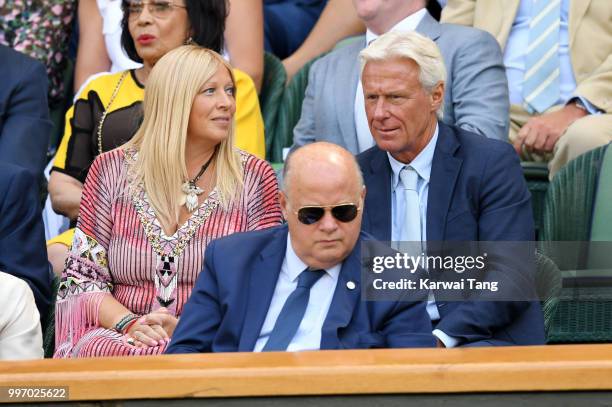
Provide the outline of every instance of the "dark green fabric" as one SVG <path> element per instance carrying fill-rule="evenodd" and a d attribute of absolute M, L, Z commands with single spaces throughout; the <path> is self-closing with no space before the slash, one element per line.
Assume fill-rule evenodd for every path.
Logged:
<path fill-rule="evenodd" d="M 562 292 L 548 331 L 548 342 L 553 343 L 575 343 L 612 342 L 612 292 L 611 287 L 581 287 L 579 288 L 563 288 Z"/>
<path fill-rule="evenodd" d="M 545 328 L 547 335 L 551 329 L 551 325 L 559 300 L 559 296 L 561 292 L 561 273 L 559 269 L 552 260 L 541 253 L 537 252 L 535 258 L 537 270 L 536 286 L 538 297 L 541 303 L 544 316 Z"/>
<path fill-rule="evenodd" d="M 51 303 L 49 308 L 49 312 L 47 316 L 46 323 L 46 327 L 45 331 L 43 335 L 43 344 L 44 354 L 45 358 L 52 358 L 54 353 L 55 345 L 55 311 L 56 299 L 60 280 L 57 276 L 53 279 L 52 286 L 52 292 Z"/>
<path fill-rule="evenodd" d="M 591 235 L 591 222 L 596 195 L 602 196 L 597 189 L 602 187 L 599 174 L 606 151 L 606 145 L 583 154 L 563 167 L 553 179 L 548 190 L 544 210 L 543 227 L 540 239 L 547 241 L 559 241 L 584 242 L 580 244 L 576 243 L 564 250 L 548 251 L 546 242 L 542 242 L 541 248 L 548 254 L 561 270 L 566 270 L 576 278 L 566 278 L 548 330 L 548 340 L 552 343 L 612 342 L 612 287 L 601 283 L 597 286 L 588 283 L 588 278 L 595 270 L 589 270 L 589 243 Z M 610 205 L 608 200 L 607 205 L 609 211 Z"/>
<path fill-rule="evenodd" d="M 271 150 L 273 142 L 276 136 L 276 131 L 278 114 L 284 91 L 287 75 L 284 67 L 279 59 L 271 53 L 264 52 L 264 73 L 261 92 L 259 96 L 260 106 L 264 122 L 265 130 L 266 158 L 270 161 L 274 161 L 271 157 Z"/>
<path fill-rule="evenodd" d="M 267 158 L 273 162 L 283 162 L 283 149 L 290 147 L 293 143 L 293 129 L 298 122 L 301 115 L 302 105 L 306 88 L 308 83 L 308 77 L 310 68 L 313 63 L 324 55 L 321 55 L 305 64 L 290 81 L 284 93 L 280 109 L 275 136 L 272 142 L 271 154 Z"/>
<path fill-rule="evenodd" d="M 548 168 L 546 163 L 530 162 L 521 162 L 521 164 L 527 185 L 532 197 L 532 206 L 536 236 L 536 239 L 540 235 L 543 224 L 543 219 L 545 199 L 549 184 L 548 176 L 549 176 Z"/>
<path fill-rule="evenodd" d="M 604 155 L 599 173 L 599 178 L 593 213 L 591 231 L 591 241 L 612 241 L 612 148 L 607 148 Z"/>
<path fill-rule="evenodd" d="M 588 152 L 571 161 L 556 174 L 548 189 L 544 207 L 543 226 L 540 240 L 557 241 L 589 241 L 589 229 L 595 191 L 597 186 L 597 176 L 605 150 L 605 148 L 601 147 Z"/>

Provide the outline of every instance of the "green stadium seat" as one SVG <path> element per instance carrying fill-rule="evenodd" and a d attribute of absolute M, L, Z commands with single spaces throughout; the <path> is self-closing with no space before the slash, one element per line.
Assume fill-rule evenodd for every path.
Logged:
<path fill-rule="evenodd" d="M 301 115 L 302 105 L 306 88 L 308 83 L 308 77 L 310 68 L 313 63 L 324 55 L 322 55 L 311 60 L 302 67 L 290 81 L 284 93 L 282 102 L 280 109 L 275 136 L 272 142 L 271 152 L 267 159 L 273 162 L 283 162 L 283 149 L 290 147 L 293 143 L 293 130 Z"/>
<path fill-rule="evenodd" d="M 547 194 L 544 211 L 541 248 L 559 267 L 564 277 L 558 303 L 552 316 L 548 333 L 549 342 L 558 343 L 612 342 L 612 270 L 603 268 L 602 264 L 611 265 L 609 253 L 604 260 L 594 258 L 597 241 L 612 241 L 612 233 L 609 226 L 612 221 L 612 206 L 610 202 L 612 179 L 612 149 L 603 146 L 586 153 L 567 164 L 553 179 Z M 560 241 L 575 242 L 572 247 L 551 249 L 556 243 L 547 244 L 546 241 Z"/>
<path fill-rule="evenodd" d="M 55 313 L 56 299 L 60 281 L 59 277 L 55 276 L 52 283 L 52 292 L 51 303 L 49 308 L 49 312 L 47 316 L 44 330 L 43 335 L 43 340 L 44 358 L 52 358 L 55 348 Z"/>
<path fill-rule="evenodd" d="M 284 67 L 281 61 L 271 53 L 264 52 L 264 71 L 262 87 L 259 97 L 260 105 L 264 122 L 265 130 L 266 158 L 271 161 L 271 152 L 272 144 L 276 136 L 277 119 L 279 110 L 283 97 L 287 75 Z"/>

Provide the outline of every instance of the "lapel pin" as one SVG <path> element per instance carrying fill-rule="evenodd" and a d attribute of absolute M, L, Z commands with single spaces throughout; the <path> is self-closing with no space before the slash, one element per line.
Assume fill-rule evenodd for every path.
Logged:
<path fill-rule="evenodd" d="M 346 284 L 347 288 L 350 290 L 354 290 L 356 288 L 356 284 L 352 281 L 348 281 Z"/>

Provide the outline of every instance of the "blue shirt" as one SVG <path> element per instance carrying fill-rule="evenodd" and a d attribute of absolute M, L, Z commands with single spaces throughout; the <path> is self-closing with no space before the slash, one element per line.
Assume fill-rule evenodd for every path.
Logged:
<path fill-rule="evenodd" d="M 504 51 L 504 62 L 509 88 L 510 104 L 523 105 L 523 86 L 525 71 L 526 50 L 529 44 L 529 25 L 531 18 L 533 0 L 521 0 Z M 558 54 L 560 65 L 560 74 L 559 78 L 560 92 L 559 100 L 554 104 L 563 105 L 575 97 L 574 92 L 577 86 L 572 67 L 569 46 L 569 33 L 568 29 L 569 15 L 569 0 L 561 0 L 561 10 L 559 34 L 559 49 Z M 597 113 L 599 110 L 582 97 L 578 97 L 583 103 L 591 114 Z"/>
<path fill-rule="evenodd" d="M 325 274 L 312 286 L 307 309 L 295 335 L 286 351 L 319 350 L 320 348 L 322 326 L 328 313 L 336 287 L 342 264 L 338 264 L 327 270 Z M 286 253 L 268 311 L 254 349 L 255 352 L 260 352 L 265 345 L 280 313 L 289 295 L 295 290 L 300 273 L 308 267 L 297 255 L 292 247 L 290 233 L 287 239 Z"/>
<path fill-rule="evenodd" d="M 417 190 L 419 198 L 419 206 L 421 218 L 421 231 L 422 241 L 427 241 L 426 228 L 426 216 L 427 210 L 428 188 L 435 147 L 437 142 L 439 129 L 437 123 L 433 137 L 421 152 L 409 163 L 403 163 L 392 157 L 390 153 L 387 154 L 392 171 L 391 178 L 392 206 L 391 210 L 392 218 L 392 231 L 391 236 L 393 241 L 408 241 L 402 234 L 403 226 L 405 221 L 406 205 L 404 193 L 399 174 L 403 167 L 409 164 L 416 171 L 419 176 L 417 184 Z"/>

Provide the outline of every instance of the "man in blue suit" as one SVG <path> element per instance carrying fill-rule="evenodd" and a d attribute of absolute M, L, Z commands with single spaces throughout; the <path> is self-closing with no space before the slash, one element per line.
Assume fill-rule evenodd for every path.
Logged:
<path fill-rule="evenodd" d="M 363 301 L 361 297 L 360 276 L 361 271 L 360 244 L 365 235 L 360 234 L 362 207 L 365 191 L 357 163 L 348 151 L 329 143 L 315 143 L 294 152 L 287 163 L 284 176 L 285 184 L 279 200 L 288 225 L 261 231 L 237 234 L 211 242 L 205 252 L 205 266 L 196 283 L 166 353 L 250 351 L 299 351 L 303 350 L 435 346 L 430 322 L 425 310 L 425 295 L 413 296 L 407 301 Z"/>
<path fill-rule="evenodd" d="M 389 33 L 380 37 L 360 54 L 366 114 L 376 145 L 358 156 L 368 193 L 365 201 L 363 229 L 382 241 L 529 241 L 535 238 L 530 198 L 516 153 L 509 144 L 484 138 L 473 133 L 441 123 L 446 72 L 442 58 L 434 42 L 416 32 L 408 33 Z M 522 278 L 522 287 L 531 301 L 452 301 L 431 297 L 427 307 L 439 346 L 522 345 L 544 343 L 543 318 L 539 303 L 535 301 L 533 269 L 522 275 L 506 268 L 512 275 L 498 273 L 495 277 L 506 278 L 509 285 Z"/>
<path fill-rule="evenodd" d="M 0 271 L 10 274 L 26 281 L 32 290 L 43 325 L 46 319 L 51 299 L 51 284 L 52 276 L 47 259 L 41 210 L 36 181 L 29 171 L 15 165 L 0 162 Z"/>
<path fill-rule="evenodd" d="M 46 156 L 52 124 L 49 118 L 49 112 L 47 102 L 48 83 L 44 66 L 40 62 L 0 44 L 0 77 L 3 81 L 0 85 L 0 161 L 14 164 L 26 168 L 38 181 L 42 175 L 46 162 Z"/>

